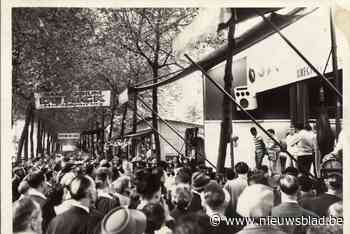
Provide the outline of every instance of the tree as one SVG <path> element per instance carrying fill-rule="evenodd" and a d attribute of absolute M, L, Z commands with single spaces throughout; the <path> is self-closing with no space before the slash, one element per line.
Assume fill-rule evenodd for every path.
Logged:
<path fill-rule="evenodd" d="M 26 110 L 28 106 L 33 104 L 33 93 L 38 92 L 53 92 L 60 95 L 64 95 L 76 90 L 107 89 L 112 90 L 112 104 L 110 108 L 85 108 L 63 109 L 37 110 L 33 112 L 38 127 L 37 152 L 44 152 L 44 136 L 50 135 L 49 145 L 56 145 L 55 134 L 59 132 L 91 130 L 106 126 L 106 120 L 112 125 L 107 139 L 112 139 L 112 132 L 123 110 L 117 104 L 117 96 L 127 85 L 129 79 L 132 86 L 144 79 L 154 78 L 153 83 L 157 83 L 157 77 L 168 72 L 171 66 L 177 66 L 173 59 L 171 48 L 172 39 L 181 25 L 188 23 L 191 16 L 191 10 L 181 9 L 122 9 L 52 8 L 13 8 L 12 16 L 13 30 L 13 110 L 13 121 L 19 118 L 26 117 Z M 152 96 L 154 110 L 158 111 L 157 88 L 153 88 L 152 93 L 146 92 L 139 94 L 149 103 Z M 138 106 L 135 99 L 131 98 L 135 106 Z M 97 125 L 92 123 L 98 121 Z"/>
<path fill-rule="evenodd" d="M 150 9 L 145 8 L 141 9 L 124 9 L 113 12 L 114 21 L 123 25 L 125 29 L 121 31 L 122 37 L 119 36 L 119 42 L 122 47 L 135 54 L 140 59 L 147 64 L 152 73 L 153 82 L 155 85 L 158 81 L 158 77 L 168 71 L 170 66 L 180 66 L 174 61 L 172 47 L 172 41 L 179 28 L 189 23 L 189 21 L 192 17 L 190 10 L 182 9 L 165 8 L 163 9 Z M 157 117 L 153 112 L 152 117 L 152 125 L 154 129 L 156 152 L 158 157 L 160 157 L 160 146 L 159 137 L 156 131 L 158 130 Z M 158 113 L 158 90 L 156 86 L 152 90 L 152 107 L 155 112 Z"/>

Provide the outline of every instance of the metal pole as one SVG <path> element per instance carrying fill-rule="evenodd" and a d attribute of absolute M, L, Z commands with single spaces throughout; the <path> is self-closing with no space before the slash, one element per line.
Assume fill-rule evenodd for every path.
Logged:
<path fill-rule="evenodd" d="M 144 105 L 153 113 L 158 117 L 160 121 L 161 121 L 167 126 L 178 136 L 183 140 L 185 144 L 187 144 L 186 139 L 181 135 L 177 129 L 172 126 L 166 121 L 160 117 L 158 113 L 153 110 L 148 104 L 144 102 L 141 98 L 137 97 L 138 100 Z M 198 153 L 199 155 L 205 158 L 206 161 L 214 168 L 216 168 L 214 164 L 213 164 L 207 159 L 199 152 Z"/>
<path fill-rule="evenodd" d="M 166 138 L 159 133 L 159 131 L 155 130 L 152 125 L 148 123 L 146 119 L 141 116 L 140 114 L 136 113 L 137 116 L 147 124 L 145 125 L 147 125 L 160 136 L 163 140 L 177 152 L 180 156 L 184 157 L 184 155 L 175 148 Z M 134 109 L 128 105 L 125 105 L 128 107 L 132 109 Z"/>
<path fill-rule="evenodd" d="M 342 99 L 343 98 L 341 93 L 325 76 L 319 72 L 315 66 L 297 49 L 280 31 L 274 24 L 263 15 L 256 11 L 256 14 L 262 17 L 264 21 L 268 23 L 280 36 L 299 56 L 299 57 L 303 59 L 306 64 L 319 76 L 321 77 L 323 81 L 325 81 L 330 88 Z"/>
<path fill-rule="evenodd" d="M 328 56 L 326 64 L 323 71 L 323 74 L 325 74 L 327 68 L 329 63 L 330 58 L 332 53 L 332 49 L 331 49 Z"/>
<path fill-rule="evenodd" d="M 332 51 L 333 75 L 334 73 L 335 85 L 338 90 L 340 85 L 339 79 L 338 66 L 337 55 L 337 51 L 336 36 L 335 32 L 333 19 L 332 8 L 330 8 L 330 27 L 331 37 Z M 336 137 L 337 139 L 340 131 L 340 125 L 339 118 L 340 120 L 341 111 L 340 109 L 341 103 L 338 96 L 337 98 L 336 96 Z"/>
<path fill-rule="evenodd" d="M 294 161 L 296 161 L 296 160 L 288 151 L 283 149 L 283 147 L 280 142 L 276 140 L 273 136 L 260 125 L 251 114 L 244 109 L 241 105 L 237 103 L 235 99 L 227 92 L 225 90 L 223 87 L 210 77 L 202 67 L 194 62 L 187 54 L 183 55 L 195 66 L 204 74 L 207 79 L 211 82 L 225 95 L 243 112 L 261 129 L 264 133 L 280 147 L 283 152 L 287 153 L 290 158 Z"/>

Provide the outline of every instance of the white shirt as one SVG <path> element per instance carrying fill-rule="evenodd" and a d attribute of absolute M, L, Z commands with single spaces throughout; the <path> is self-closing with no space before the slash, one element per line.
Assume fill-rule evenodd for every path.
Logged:
<path fill-rule="evenodd" d="M 293 137 L 290 142 L 290 146 L 294 147 L 294 152 L 296 156 L 311 155 L 313 153 L 316 140 L 316 136 L 312 131 L 308 131 L 303 129 L 304 130 L 301 130 L 297 133 L 293 135 Z"/>

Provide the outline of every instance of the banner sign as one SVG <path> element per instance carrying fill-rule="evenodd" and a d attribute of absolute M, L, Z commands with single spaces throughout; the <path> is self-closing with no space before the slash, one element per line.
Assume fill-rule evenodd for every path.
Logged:
<path fill-rule="evenodd" d="M 35 101 L 35 105 L 36 109 L 47 109 L 58 108 L 91 107 L 101 107 L 110 106 L 111 94 L 111 90 L 90 90 L 86 91 L 75 91 L 68 95 L 60 95 L 49 93 L 34 93 Z"/>
<path fill-rule="evenodd" d="M 129 98 L 128 97 L 128 89 L 126 89 L 121 93 L 120 93 L 118 97 L 119 105 L 123 105 L 124 103 L 128 102 Z"/>
<path fill-rule="evenodd" d="M 58 140 L 76 140 L 80 139 L 80 133 L 58 133 Z"/>
<path fill-rule="evenodd" d="M 256 92 L 262 92 L 271 89 L 312 78 L 318 75 L 282 40 L 278 34 L 275 34 L 256 45 L 248 49 L 244 52 L 248 59 L 248 86 Z M 325 8 L 321 8 L 282 30 L 282 32 L 296 47 L 317 69 L 321 73 L 324 71 L 331 48 L 329 14 L 329 9 Z M 336 29 L 338 52 L 338 69 L 343 69 L 343 60 L 346 49 L 346 42 L 344 37 Z M 331 58 L 325 72 L 326 73 L 333 72 L 332 62 Z"/>
<path fill-rule="evenodd" d="M 277 33 L 276 33 L 235 55 L 233 58 L 233 68 L 234 86 L 240 86 L 241 78 L 246 77 L 246 81 L 242 83 L 246 85 L 256 93 L 262 92 L 318 76 L 286 43 Z M 302 18 L 296 22 L 281 30 L 281 31 L 312 64 L 322 73 L 325 67 L 331 48 L 329 14 L 329 8 L 319 8 L 318 10 Z M 338 69 L 343 69 L 345 55 L 348 50 L 345 37 L 336 29 L 338 53 Z M 225 68 L 225 62 L 222 62 L 207 72 L 213 78 L 217 77 L 224 78 Z M 246 74 L 236 71 L 235 67 L 237 62 L 246 59 Z M 332 60 L 331 58 L 325 72 L 326 73 L 332 72 Z"/>

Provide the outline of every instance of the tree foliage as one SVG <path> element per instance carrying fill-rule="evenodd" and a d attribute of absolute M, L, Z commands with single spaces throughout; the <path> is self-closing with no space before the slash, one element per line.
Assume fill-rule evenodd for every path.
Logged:
<path fill-rule="evenodd" d="M 123 111 L 117 104 L 117 94 L 127 87 L 128 83 L 132 85 L 144 80 L 158 77 L 180 66 L 175 62 L 172 50 L 172 41 L 181 28 L 189 23 L 196 9 L 176 9 L 172 8 L 162 9 L 99 9 L 77 8 L 12 8 L 12 37 L 13 41 L 12 54 L 12 63 L 13 67 L 12 80 L 13 106 L 12 113 L 13 121 L 19 118 L 23 119 L 27 105 L 33 103 L 33 92 L 53 92 L 65 94 L 75 90 L 108 89 L 113 91 L 112 108 L 92 108 L 58 109 L 35 111 L 36 118 L 44 120 L 46 126 L 56 132 L 69 131 L 79 131 L 93 128 L 101 124 L 102 115 L 107 116 L 105 126 L 114 119 L 114 128 L 118 128 L 120 124 L 118 120 Z M 150 90 L 140 94 L 148 103 L 152 103 L 158 95 Z"/>

